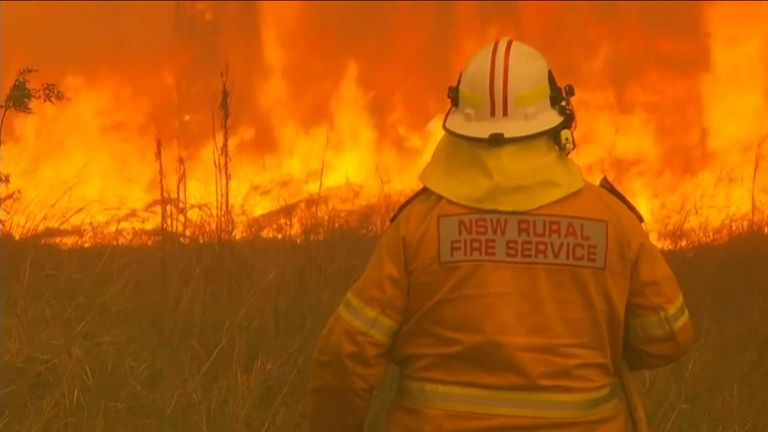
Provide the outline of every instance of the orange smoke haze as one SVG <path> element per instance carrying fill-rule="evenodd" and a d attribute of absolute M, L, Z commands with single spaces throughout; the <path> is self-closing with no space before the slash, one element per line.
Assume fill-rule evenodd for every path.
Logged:
<path fill-rule="evenodd" d="M 57 82 L 70 98 L 59 106 L 35 105 L 35 115 L 10 114 L 3 134 L 1 171 L 11 175 L 11 186 L 22 193 L 3 215 L 4 229 L 20 237 L 45 228 L 68 229 L 88 227 L 97 234 L 121 228 L 155 228 L 158 221 L 159 178 L 154 153 L 156 135 L 162 138 L 167 196 L 176 198 L 179 157 L 185 161 L 190 218 L 200 221 L 211 215 L 215 186 L 212 152 L 212 113 L 220 100 L 220 73 L 227 68 L 231 89 L 231 198 L 238 234 L 245 235 L 256 217 L 323 192 L 333 206 L 344 209 L 378 203 L 383 195 L 398 199 L 419 187 L 417 176 L 442 133 L 440 124 L 448 104 L 445 93 L 475 50 L 506 34 L 541 50 L 561 82 L 575 84 L 578 121 L 576 159 L 592 182 L 606 174 L 639 206 L 656 241 L 670 245 L 719 239 L 756 221 L 765 228 L 768 205 L 768 173 L 753 175 L 756 160 L 768 167 L 768 143 L 760 156 L 757 144 L 768 136 L 768 3 L 721 3 L 387 2 L 236 3 L 220 2 L 5 2 L 0 5 L 2 60 L 0 82 L 5 92 L 17 70 L 28 65 L 42 71 L 31 79 Z M 217 141 L 222 139 L 217 117 Z"/>

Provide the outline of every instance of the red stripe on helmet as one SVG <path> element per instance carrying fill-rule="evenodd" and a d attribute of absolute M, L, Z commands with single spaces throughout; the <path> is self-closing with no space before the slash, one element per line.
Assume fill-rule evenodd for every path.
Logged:
<path fill-rule="evenodd" d="M 492 48 L 490 68 L 489 87 L 490 109 L 490 116 L 494 118 L 496 109 L 495 104 L 495 77 L 496 57 L 499 41 L 497 40 L 494 44 Z"/>
<path fill-rule="evenodd" d="M 504 64 L 503 87 L 504 87 L 503 94 L 503 115 L 504 117 L 508 116 L 508 104 L 509 82 L 510 53 L 513 41 L 511 38 L 507 42 L 504 55 Z"/>

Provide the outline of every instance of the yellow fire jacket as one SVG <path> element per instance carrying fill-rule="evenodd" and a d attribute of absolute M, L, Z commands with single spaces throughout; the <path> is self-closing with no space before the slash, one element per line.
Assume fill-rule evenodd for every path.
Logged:
<path fill-rule="evenodd" d="M 633 214 L 620 201 L 600 187 L 588 183 L 563 198 L 527 212 L 504 212 L 464 206 L 426 189 L 414 196 L 384 233 L 362 275 L 355 282 L 322 333 L 314 353 L 309 386 L 309 422 L 311 431 L 362 431 L 372 394 L 391 361 L 399 367 L 401 379 L 388 424 L 389 431 L 623 431 L 628 419 L 616 395 L 616 364 L 623 356 L 633 370 L 663 366 L 681 357 L 692 345 L 692 327 L 676 278 Z"/>

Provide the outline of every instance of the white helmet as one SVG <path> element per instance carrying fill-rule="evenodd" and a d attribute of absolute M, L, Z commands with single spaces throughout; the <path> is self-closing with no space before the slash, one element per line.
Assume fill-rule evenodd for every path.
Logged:
<path fill-rule="evenodd" d="M 518 140 L 547 131 L 555 131 L 557 143 L 568 153 L 574 148 L 573 137 L 570 130 L 575 120 L 569 98 L 574 95 L 573 86 L 565 85 L 565 91 L 558 86 L 546 60 L 541 54 L 529 46 L 509 38 L 503 38 L 477 52 L 460 74 L 457 86 L 448 88 L 452 106 L 444 118 L 443 127 L 445 131 L 465 139 L 502 142 Z"/>

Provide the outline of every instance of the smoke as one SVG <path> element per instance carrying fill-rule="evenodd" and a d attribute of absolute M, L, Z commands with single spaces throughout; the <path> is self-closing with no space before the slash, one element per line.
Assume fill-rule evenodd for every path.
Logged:
<path fill-rule="evenodd" d="M 140 75 L 156 73 L 164 67 L 172 48 L 172 4 L 163 2 L 3 2 L 0 6 L 2 65 L 2 80 L 5 85 L 16 70 L 23 65 L 31 65 L 52 76 L 75 73 L 95 76 L 102 73 L 135 81 L 144 77 Z"/>
<path fill-rule="evenodd" d="M 235 123 L 247 124 L 259 131 L 259 140 L 250 144 L 266 151 L 276 150 L 272 128 L 265 120 L 274 107 L 264 106 L 264 85 L 274 73 L 263 47 L 264 27 L 273 26 L 282 57 L 280 75 L 285 84 L 285 106 L 279 109 L 307 129 L 331 118 L 332 98 L 352 60 L 359 70 L 359 85 L 369 93 L 369 107 L 379 129 L 390 144 L 399 145 L 396 128 L 420 129 L 446 108 L 445 92 L 473 51 L 505 34 L 534 46 L 545 54 L 562 82 L 573 82 L 578 89 L 612 88 L 621 113 L 639 109 L 655 113 L 655 123 L 662 140 L 684 124 L 697 128 L 701 117 L 700 99 L 695 80 L 708 66 L 707 40 L 700 3 L 619 3 L 389 2 L 383 3 L 361 2 L 256 3 L 240 2 L 144 2 L 16 3 L 0 5 L 2 17 L 3 85 L 20 65 L 33 65 L 52 77 L 75 74 L 94 79 L 104 76 L 122 81 L 137 91 L 166 97 L 175 93 L 175 113 L 156 113 L 159 118 L 185 120 L 184 145 L 197 146 L 210 134 L 210 108 L 216 104 L 219 74 L 228 64 L 234 93 Z M 699 145 L 693 137 L 662 146 L 674 153 L 682 147 L 695 150 Z M 158 91 L 169 71 L 173 74 L 174 91 Z M 677 91 L 666 94 L 648 84 L 661 80 Z M 159 112 L 172 110 L 168 101 L 155 100 Z"/>

